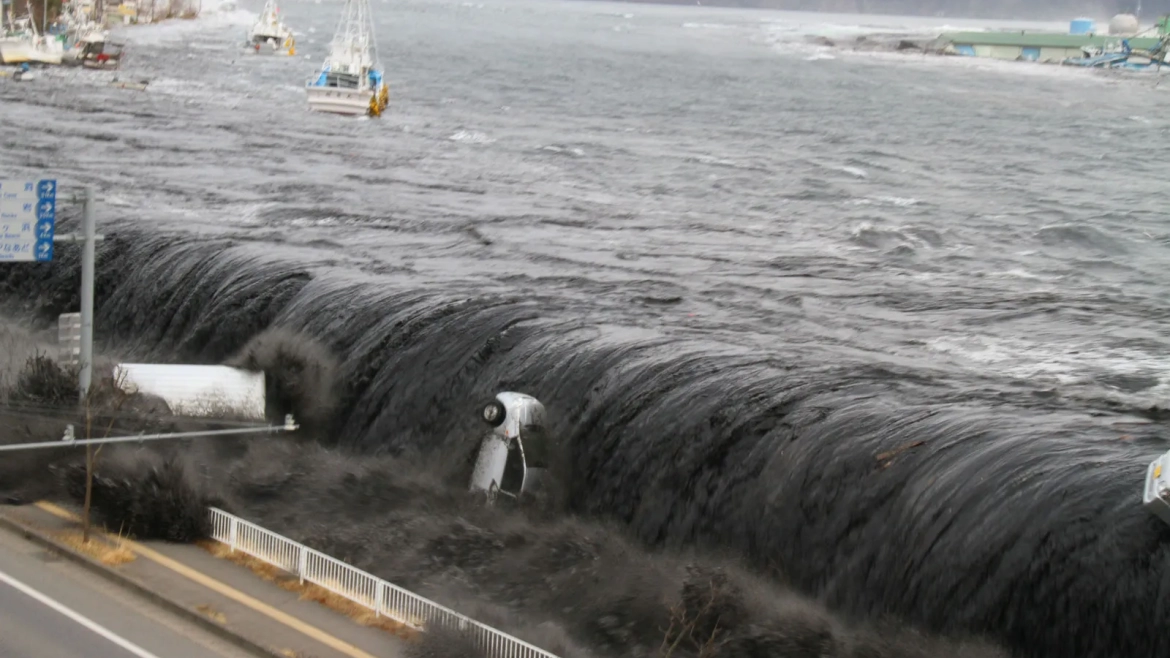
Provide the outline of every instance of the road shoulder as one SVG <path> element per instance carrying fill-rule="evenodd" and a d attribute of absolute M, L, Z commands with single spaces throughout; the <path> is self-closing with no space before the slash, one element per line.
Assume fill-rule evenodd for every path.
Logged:
<path fill-rule="evenodd" d="M 251 653 L 264 657 L 363 658 L 392 658 L 405 655 L 405 641 L 383 630 L 364 626 L 315 602 L 299 600 L 298 595 L 262 579 L 244 567 L 217 558 L 199 547 L 155 542 L 124 542 L 136 554 L 132 560 L 110 567 L 65 545 L 64 534 L 77 531 L 77 523 L 68 517 L 73 513 L 53 505 L 31 506 L 0 506 L 0 525 L 68 558 L 120 586 L 134 592 Z"/>

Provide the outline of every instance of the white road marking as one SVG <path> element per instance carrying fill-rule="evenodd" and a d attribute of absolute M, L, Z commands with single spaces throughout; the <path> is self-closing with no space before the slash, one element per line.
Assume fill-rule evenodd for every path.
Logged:
<path fill-rule="evenodd" d="M 0 581 L 12 587 L 81 625 L 140 658 L 157 658 L 159 657 L 128 641 L 80 614 L 3 572 L 0 572 Z"/>

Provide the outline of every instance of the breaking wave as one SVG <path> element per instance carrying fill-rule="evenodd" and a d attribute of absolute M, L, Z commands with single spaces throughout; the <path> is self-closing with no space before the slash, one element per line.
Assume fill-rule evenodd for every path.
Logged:
<path fill-rule="evenodd" d="M 634 540 L 651 547 L 724 553 L 823 602 L 844 619 L 898 619 L 940 634 L 989 636 L 1021 656 L 1148 656 L 1161 644 L 1170 568 L 1170 529 L 1140 507 L 1140 486 L 1148 460 L 1167 447 L 1155 408 L 1142 417 L 1080 413 L 998 394 L 963 393 L 914 373 L 852 362 L 797 362 L 762 353 L 734 353 L 691 339 L 630 333 L 592 322 L 586 312 L 552 298 L 462 294 L 401 288 L 390 283 L 317 272 L 227 240 L 193 240 L 124 229 L 106 232 L 97 276 L 98 339 L 111 350 L 160 361 L 224 363 L 269 327 L 312 337 L 337 357 L 337 413 L 319 430 L 326 443 L 372 459 L 448 460 L 471 454 L 479 437 L 475 405 L 500 390 L 521 390 L 544 400 L 571 471 L 566 475 L 567 507 L 574 515 L 617 522 Z M 233 471 L 236 498 L 253 518 L 294 536 L 316 539 L 345 559 L 403 579 L 443 556 L 439 545 L 468 533 L 496 556 L 511 544 L 501 520 L 462 530 L 458 518 L 501 513 L 435 503 L 463 485 L 442 466 L 430 469 L 443 484 L 425 504 L 452 513 L 407 518 L 392 467 L 328 466 L 332 458 L 302 450 Z M 75 305 L 76 250 L 64 245 L 55 264 L 0 269 L 0 294 L 11 308 L 48 322 Z M 434 524 L 424 535 L 433 539 L 395 572 L 387 554 L 367 547 L 402 523 Z M 467 573 L 464 587 L 524 611 L 527 588 L 547 587 L 554 567 L 520 591 L 489 587 L 473 575 L 475 558 L 441 573 Z M 526 559 L 537 561 L 560 550 L 542 538 Z M 574 532 L 576 521 L 553 519 L 547 532 Z M 584 553 L 604 565 L 608 548 Z M 267 489 L 247 489 L 268 476 Z M 348 517 L 352 531 L 334 527 Z"/>

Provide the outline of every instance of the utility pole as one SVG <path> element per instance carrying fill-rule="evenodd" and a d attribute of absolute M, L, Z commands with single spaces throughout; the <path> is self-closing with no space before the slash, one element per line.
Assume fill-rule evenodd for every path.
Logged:
<path fill-rule="evenodd" d="M 85 186 L 84 191 L 84 207 L 82 233 L 81 286 L 81 328 L 79 363 L 79 398 L 85 415 L 86 439 L 91 439 L 92 418 L 89 392 L 92 383 L 93 361 L 94 283 L 96 249 L 94 191 L 92 186 Z M 86 483 L 84 503 L 82 541 L 86 544 L 89 539 L 93 473 L 96 453 L 92 444 L 86 444 Z"/>
<path fill-rule="evenodd" d="M 19 180 L 0 179 L 0 187 L 4 192 L 2 204 L 5 221 L 4 233 L 0 240 L 0 260 L 46 262 L 53 261 L 54 242 L 82 242 L 80 367 L 78 384 L 80 405 L 86 415 L 87 439 L 90 423 L 89 394 L 91 385 L 93 365 L 93 341 L 95 257 L 96 242 L 104 237 L 96 234 L 95 201 L 93 187 L 84 187 L 84 210 L 81 234 L 60 235 L 56 233 L 57 204 L 59 197 L 56 179 Z M 84 538 L 88 539 L 88 517 L 93 463 L 96 453 L 86 448 L 87 483 Z M 48 0 L 42 0 L 42 33 L 47 34 Z M 35 14 L 30 11 L 30 19 L 35 22 Z"/>
<path fill-rule="evenodd" d="M 84 189 L 84 210 L 82 232 L 81 287 L 81 325 L 79 385 L 80 401 L 86 403 L 92 380 L 93 360 L 94 289 L 96 246 L 96 229 L 94 189 L 87 185 Z"/>

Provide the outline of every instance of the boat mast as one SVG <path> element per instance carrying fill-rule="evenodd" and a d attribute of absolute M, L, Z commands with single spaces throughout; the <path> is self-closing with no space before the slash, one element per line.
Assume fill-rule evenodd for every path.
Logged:
<path fill-rule="evenodd" d="M 340 54 L 351 63 L 355 63 L 360 68 L 366 68 L 372 65 L 377 54 L 371 52 L 370 38 L 372 31 L 369 24 L 370 16 L 367 0 L 347 0 L 331 45 L 331 53 L 335 59 Z"/>
<path fill-rule="evenodd" d="M 373 20 L 372 10 L 370 9 L 369 0 L 360 0 L 366 6 L 366 27 L 368 31 L 370 48 L 371 61 L 371 65 L 382 72 L 382 68 L 377 49 L 376 36 L 376 32 Z"/>
<path fill-rule="evenodd" d="M 26 0 L 26 10 L 28 17 L 29 28 L 33 35 L 35 44 L 36 37 L 39 36 L 35 22 L 35 14 L 31 6 L 31 0 Z"/>

